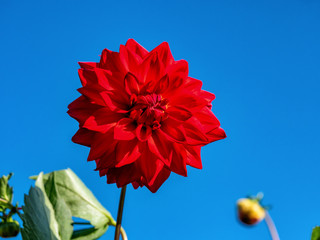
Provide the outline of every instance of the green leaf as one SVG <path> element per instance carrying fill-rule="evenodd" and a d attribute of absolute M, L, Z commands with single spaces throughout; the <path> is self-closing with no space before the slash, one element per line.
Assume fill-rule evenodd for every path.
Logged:
<path fill-rule="evenodd" d="M 98 229 L 94 227 L 90 228 L 83 229 L 74 231 L 71 239 L 82 240 L 94 239 L 98 239 L 100 237 L 107 231 L 108 225 L 106 224 L 102 227 L 98 228 Z"/>
<path fill-rule="evenodd" d="M 23 240 L 61 240 L 59 235 L 58 224 L 55 218 L 55 214 L 52 206 L 47 196 L 46 197 L 43 181 L 43 175 L 41 172 L 37 179 L 35 186 L 30 188 L 29 195 L 25 195 L 24 201 L 26 206 L 23 206 L 23 210 L 24 214 L 22 215 L 23 225 L 24 227 L 21 231 L 22 236 Z"/>
<path fill-rule="evenodd" d="M 315 226 L 317 227 L 314 227 L 312 233 L 311 240 L 320 240 L 320 227 L 319 226 Z"/>
<path fill-rule="evenodd" d="M 55 188 L 58 193 L 59 197 L 63 199 L 66 204 L 71 211 L 72 216 L 83 219 L 88 220 L 93 227 L 93 229 L 88 230 L 78 230 L 74 232 L 72 239 L 83 240 L 96 239 L 103 235 L 107 229 L 109 225 L 115 226 L 116 222 L 111 215 L 100 203 L 94 196 L 92 193 L 85 185 L 76 175 L 71 169 L 61 170 L 46 174 L 43 177 L 46 186 L 54 174 L 54 180 Z M 47 195 L 51 196 L 49 184 L 47 189 L 46 187 Z"/>
<path fill-rule="evenodd" d="M 2 176 L 0 179 L 0 199 L 1 197 L 0 206 L 0 211 L 4 211 L 5 209 L 10 207 L 12 202 L 13 194 L 13 188 L 8 185 L 8 182 L 12 175 L 12 173 L 11 173 L 7 176 Z"/>
<path fill-rule="evenodd" d="M 71 237 L 73 232 L 72 219 L 72 215 L 70 210 L 64 200 L 59 195 L 55 181 L 55 172 L 53 172 L 48 179 L 45 184 L 45 190 L 48 197 L 53 207 L 55 213 L 55 217 L 57 221 L 59 228 L 59 234 L 62 240 L 70 240 Z"/>

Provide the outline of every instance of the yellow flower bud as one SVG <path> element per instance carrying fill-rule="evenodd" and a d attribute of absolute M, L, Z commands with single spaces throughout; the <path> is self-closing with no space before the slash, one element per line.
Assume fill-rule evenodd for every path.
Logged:
<path fill-rule="evenodd" d="M 259 200 L 255 199 L 246 198 L 242 198 L 237 201 L 238 216 L 240 221 L 245 224 L 249 225 L 253 225 L 258 223 L 264 219 L 266 214 L 265 209 L 260 205 Z"/>

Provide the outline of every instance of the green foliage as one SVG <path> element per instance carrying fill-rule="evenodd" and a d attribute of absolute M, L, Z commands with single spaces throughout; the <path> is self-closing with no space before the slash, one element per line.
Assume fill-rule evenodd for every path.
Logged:
<path fill-rule="evenodd" d="M 12 218 L 12 216 L 19 212 L 18 211 L 18 204 L 15 206 L 12 205 L 13 193 L 13 188 L 9 186 L 8 182 L 13 174 L 11 173 L 7 176 L 2 176 L 0 179 L 0 233 L 0 237 L 7 238 L 16 236 L 19 233 L 20 229 L 19 223 Z"/>
<path fill-rule="evenodd" d="M 73 232 L 72 219 L 72 215 L 70 210 L 62 197 L 61 198 L 58 192 L 55 179 L 56 173 L 52 172 L 45 184 L 45 190 L 48 197 L 53 207 L 55 214 L 56 219 L 59 226 L 59 236 L 60 234 L 62 240 L 69 240 L 71 237 Z"/>
<path fill-rule="evenodd" d="M 7 176 L 2 176 L 0 179 L 0 212 L 4 211 L 5 209 L 10 207 L 12 202 L 13 194 L 13 188 L 8 185 L 8 182 L 12 175 L 12 173 L 11 173 Z"/>
<path fill-rule="evenodd" d="M 24 228 L 21 230 L 22 238 L 25 240 L 61 240 L 59 233 L 59 229 L 58 224 L 55 217 L 55 213 L 51 203 L 49 199 L 45 193 L 43 181 L 43 174 L 41 173 L 37 179 L 35 186 L 30 188 L 29 195 L 25 195 L 24 202 L 25 200 L 25 205 L 23 208 L 24 213 L 22 216 L 23 224 Z"/>
<path fill-rule="evenodd" d="M 106 223 L 105 225 L 98 228 L 93 227 L 79 230 L 74 231 L 74 232 L 71 239 L 82 240 L 97 239 L 103 235 L 107 230 L 108 229 L 108 225 Z"/>
<path fill-rule="evenodd" d="M 116 224 L 110 213 L 105 209 L 95 197 L 92 193 L 76 175 L 71 169 L 66 169 L 68 170 L 63 170 L 54 172 L 56 177 L 55 176 L 55 180 L 58 191 L 67 204 L 71 211 L 73 216 L 87 220 L 94 226 L 98 227 L 102 226 L 107 223 L 110 225 L 114 225 Z M 49 177 L 54 173 L 44 174 L 44 182 L 48 181 Z"/>
<path fill-rule="evenodd" d="M 23 218 L 24 229 L 22 231 L 22 236 L 24 240 L 35 240 L 39 239 L 58 240 L 67 240 L 71 239 L 80 240 L 86 240 L 97 239 L 105 233 L 109 225 L 115 225 L 116 223 L 109 212 L 102 206 L 92 193 L 76 175 L 71 169 L 52 172 L 44 175 L 42 173 L 36 177 L 30 177 L 37 180 L 36 186 L 30 189 L 29 196 L 25 196 L 25 204 Z M 72 216 L 89 221 L 92 226 L 89 228 L 73 231 L 73 225 Z"/>
<path fill-rule="evenodd" d="M 314 227 L 312 233 L 311 240 L 320 240 L 320 227 L 318 226 L 316 227 Z"/>

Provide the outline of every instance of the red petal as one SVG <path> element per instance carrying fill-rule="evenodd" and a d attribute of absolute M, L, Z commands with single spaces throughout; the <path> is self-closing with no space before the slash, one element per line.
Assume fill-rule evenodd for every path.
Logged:
<path fill-rule="evenodd" d="M 159 168 L 158 166 L 157 171 L 154 175 L 154 177 L 150 183 L 145 186 L 153 193 L 157 192 L 157 191 L 163 183 L 167 180 L 171 173 L 171 171 L 166 168 L 160 167 Z"/>
<path fill-rule="evenodd" d="M 195 168 L 202 169 L 202 165 L 200 152 L 201 150 L 201 146 L 191 146 L 186 148 L 187 158 L 186 163 L 191 166 Z"/>
<path fill-rule="evenodd" d="M 172 94 L 172 92 L 177 91 L 179 91 L 179 89 L 182 85 L 183 87 L 184 81 L 184 75 L 183 73 L 179 73 L 178 75 L 178 73 L 173 76 L 169 76 L 169 81 L 170 83 L 166 93 L 164 94 Z"/>
<path fill-rule="evenodd" d="M 128 110 L 131 105 L 131 101 L 128 95 L 124 90 L 123 92 L 123 86 L 122 88 L 119 92 L 119 90 L 111 91 L 108 92 L 108 96 L 109 96 L 116 106 L 118 108 Z"/>
<path fill-rule="evenodd" d="M 91 146 L 90 152 L 88 157 L 88 161 L 95 160 L 103 156 L 104 155 L 108 156 L 109 155 L 113 152 L 118 141 L 114 140 L 113 136 L 113 132 L 112 130 L 108 132 L 103 134 L 99 133 L 96 134 L 92 143 Z"/>
<path fill-rule="evenodd" d="M 117 72 L 122 73 L 122 78 L 123 78 L 126 72 L 124 67 L 120 59 L 119 54 L 118 52 L 114 52 L 107 49 L 104 49 L 102 52 L 99 67 L 104 69 L 109 70 L 112 72 Z"/>
<path fill-rule="evenodd" d="M 174 172 L 178 174 L 186 177 L 187 175 L 186 162 L 186 158 L 187 156 L 186 151 L 183 145 L 175 143 L 173 145 L 174 148 L 173 151 L 172 159 L 170 167 L 170 169 Z"/>
<path fill-rule="evenodd" d="M 86 129 L 80 128 L 72 138 L 72 141 L 75 143 L 90 147 L 91 146 L 96 133 L 88 130 Z"/>
<path fill-rule="evenodd" d="M 185 133 L 183 128 L 180 124 L 173 120 L 169 118 L 167 119 L 161 123 L 161 127 L 159 130 L 163 132 L 166 135 L 173 141 L 183 143 L 187 140 L 186 139 Z"/>
<path fill-rule="evenodd" d="M 151 152 L 157 156 L 167 167 L 170 167 L 172 156 L 172 142 L 169 142 L 166 136 L 160 131 L 154 131 L 154 134 L 152 134 L 152 137 L 148 139 L 148 146 Z"/>
<path fill-rule="evenodd" d="M 177 106 L 178 107 L 169 107 L 166 111 L 169 115 L 171 117 L 179 121 L 185 121 L 192 117 L 192 113 L 189 111 L 183 108 L 181 108 Z"/>
<path fill-rule="evenodd" d="M 124 113 L 128 112 L 129 106 L 129 102 L 130 102 L 128 97 L 124 98 L 119 91 L 118 95 L 111 91 L 99 91 L 98 89 L 89 87 L 86 86 L 79 89 L 78 90 L 78 91 L 89 99 L 90 99 L 90 102 L 101 106 L 107 107 L 112 111 L 120 113 Z"/>
<path fill-rule="evenodd" d="M 107 70 L 97 69 L 99 68 L 93 69 L 82 69 L 84 68 L 80 69 L 79 68 L 78 72 L 81 82 L 84 87 L 87 86 L 87 87 L 96 89 L 98 91 L 111 90 L 111 85 L 110 87 L 109 81 L 105 74 L 102 74 L 100 73 Z"/>
<path fill-rule="evenodd" d="M 116 163 L 116 152 L 114 151 L 110 151 L 112 152 L 108 152 L 105 154 L 100 158 L 95 160 L 96 164 L 96 169 L 94 170 L 99 170 L 99 175 L 101 176 L 106 175 L 106 174 L 108 170 L 109 169 L 114 167 Z"/>
<path fill-rule="evenodd" d="M 208 132 L 220 126 L 220 123 L 213 113 L 208 107 L 204 107 L 202 110 L 194 114 L 195 117 L 200 121 L 205 132 Z"/>
<path fill-rule="evenodd" d="M 203 98 L 209 103 L 210 103 L 215 99 L 215 95 L 212 93 L 202 90 L 201 90 L 200 94 L 202 98 Z"/>
<path fill-rule="evenodd" d="M 195 95 L 184 92 L 179 93 L 181 94 L 172 95 L 170 99 L 169 100 L 169 105 L 172 106 L 178 106 L 182 108 L 188 109 L 190 111 L 198 111 L 200 110 L 208 104 L 206 100 L 200 98 Z"/>
<path fill-rule="evenodd" d="M 121 140 L 131 140 L 135 138 L 136 137 L 135 132 L 136 128 L 137 128 L 136 124 L 132 119 L 128 118 L 124 118 L 120 120 L 115 127 L 114 132 L 114 139 Z"/>
<path fill-rule="evenodd" d="M 158 171 L 162 169 L 164 167 L 164 163 L 163 165 L 162 161 L 158 160 L 157 159 L 147 147 L 147 143 L 141 143 L 141 149 L 143 149 L 143 151 L 140 158 L 136 162 L 140 168 L 142 174 L 145 179 L 147 184 L 152 184 L 155 179 L 156 178 L 154 178 Z"/>
<path fill-rule="evenodd" d="M 139 140 L 143 142 L 144 141 L 148 140 L 152 133 L 152 130 L 150 126 L 145 126 L 142 124 L 140 124 L 136 129 L 136 135 Z"/>
<path fill-rule="evenodd" d="M 86 97 L 82 96 L 81 96 L 78 98 L 70 104 L 69 105 L 68 107 L 69 109 L 67 113 L 72 117 L 76 119 L 80 124 L 81 125 L 97 110 L 101 108 L 101 106 L 90 103 L 88 99 Z"/>
<path fill-rule="evenodd" d="M 117 163 L 115 167 L 121 167 L 128 164 L 132 163 L 138 159 L 141 155 L 139 148 L 138 142 L 135 138 L 134 140 L 128 141 L 119 141 L 116 150 L 116 155 Z"/>
<path fill-rule="evenodd" d="M 105 83 L 106 87 L 105 88 L 110 91 L 119 91 L 123 90 L 123 85 L 124 79 L 122 75 L 117 72 L 111 72 L 111 71 L 99 68 L 98 68 L 94 70 L 98 78 L 102 80 L 99 80 L 107 83 Z"/>
<path fill-rule="evenodd" d="M 126 92 L 131 96 L 133 94 L 134 94 L 138 95 L 140 91 L 139 84 L 137 79 L 132 73 L 128 72 L 124 79 L 125 87 Z"/>
<path fill-rule="evenodd" d="M 187 138 L 187 141 L 189 145 L 205 145 L 209 143 L 208 137 L 206 135 L 206 131 L 205 133 L 201 123 L 197 118 L 193 117 L 188 120 L 189 121 L 184 122 L 183 126 L 185 130 Z"/>
<path fill-rule="evenodd" d="M 123 45 L 120 46 L 119 55 L 120 59 L 123 65 L 126 72 L 134 72 L 136 71 L 138 67 L 141 62 L 141 58 L 137 58 L 135 54 L 134 54 L 130 51 Z"/>
<path fill-rule="evenodd" d="M 176 61 L 169 66 L 167 70 L 169 76 L 171 76 L 177 73 L 183 73 L 184 75 L 183 79 L 187 78 L 188 76 L 188 62 L 184 60 L 178 60 L 180 61 Z"/>
<path fill-rule="evenodd" d="M 159 81 L 157 81 L 153 89 L 153 92 L 158 93 L 159 93 L 163 92 L 167 90 L 169 86 L 169 78 L 167 74 L 166 75 L 162 77 Z M 150 83 L 152 83 L 151 81 Z"/>
<path fill-rule="evenodd" d="M 94 117 L 95 116 L 92 116 L 87 119 L 88 120 L 84 123 L 83 127 L 89 130 L 91 130 L 97 132 L 104 133 L 108 131 L 117 124 L 116 123 L 116 122 L 108 124 L 103 124 L 99 125 L 99 124 Z"/>
<path fill-rule="evenodd" d="M 79 69 L 79 75 L 81 80 L 84 87 L 80 91 L 84 91 L 88 90 L 88 97 L 91 97 L 91 100 L 95 100 L 97 94 L 98 98 L 103 98 L 103 95 L 107 93 L 113 96 L 112 92 L 117 92 L 113 100 L 119 103 L 124 104 L 131 104 L 128 96 L 123 90 L 124 83 L 124 79 L 120 78 L 117 74 L 104 69 L 97 68 L 93 70 L 89 70 Z M 95 95 L 90 91 L 95 91 L 96 95 Z"/>
<path fill-rule="evenodd" d="M 167 42 L 163 42 L 151 51 L 150 54 L 156 52 L 159 58 L 159 59 L 164 66 L 166 66 L 172 64 L 174 61 L 174 59 L 171 53 L 169 46 Z"/>
<path fill-rule="evenodd" d="M 168 89 L 164 89 L 162 92 L 168 91 L 167 92 L 166 94 L 171 94 L 170 92 L 174 91 L 181 87 L 184 84 L 185 80 L 188 76 L 188 64 L 185 60 L 181 60 L 175 62 L 167 68 L 167 73 L 169 77 L 169 85 Z"/>
<path fill-rule="evenodd" d="M 135 39 L 128 39 L 128 40 L 125 46 L 130 50 L 136 54 L 141 57 L 141 59 L 145 57 L 148 53 L 148 51 L 134 40 Z"/>
<path fill-rule="evenodd" d="M 78 64 L 79 64 L 81 68 L 88 69 L 98 68 L 99 67 L 99 63 L 93 62 L 78 62 Z"/>
<path fill-rule="evenodd" d="M 118 121 L 124 117 L 124 115 L 119 113 L 115 113 L 105 108 L 103 108 L 96 111 L 84 122 L 83 127 L 93 131 L 95 131 L 103 133 L 107 132 L 108 130 L 116 125 Z"/>
<path fill-rule="evenodd" d="M 163 64 L 159 59 L 156 51 L 152 53 L 149 53 L 148 55 L 143 61 L 140 65 L 138 70 L 137 72 L 139 81 L 144 84 L 149 83 L 147 82 L 157 81 L 162 77 L 164 76 L 165 70 L 163 66 Z"/>
<path fill-rule="evenodd" d="M 144 186 L 142 183 L 136 182 L 132 182 L 132 185 L 134 189 L 138 189 L 136 188 Z"/>
<path fill-rule="evenodd" d="M 85 87 L 81 87 L 83 88 L 79 88 L 78 91 L 79 92 L 88 98 L 89 98 L 92 103 L 102 106 L 106 106 L 106 103 L 104 99 L 101 95 L 101 92 L 97 91 L 97 89 Z"/>
<path fill-rule="evenodd" d="M 135 163 L 131 163 L 133 164 L 126 165 L 122 167 L 118 168 L 112 168 L 108 170 L 107 175 L 107 183 L 116 183 L 119 188 L 124 186 L 132 182 L 136 182 L 140 178 L 139 171 Z"/>
<path fill-rule="evenodd" d="M 219 127 L 213 130 L 208 133 L 207 134 L 208 137 L 210 141 L 211 142 L 222 139 L 226 138 L 226 134 L 224 130 L 221 128 Z"/>
<path fill-rule="evenodd" d="M 121 97 L 121 93 L 120 92 L 117 94 L 114 92 L 109 91 L 111 92 L 104 91 L 106 92 L 101 92 L 100 95 L 102 96 L 104 103 L 105 101 L 105 106 L 106 106 L 112 111 L 120 113 L 127 113 L 129 108 L 129 99 L 127 98 L 125 99 Z"/>
<path fill-rule="evenodd" d="M 190 92 L 192 93 L 196 93 L 201 91 L 202 83 L 200 80 L 189 77 L 185 79 L 184 84 L 184 88 Z"/>

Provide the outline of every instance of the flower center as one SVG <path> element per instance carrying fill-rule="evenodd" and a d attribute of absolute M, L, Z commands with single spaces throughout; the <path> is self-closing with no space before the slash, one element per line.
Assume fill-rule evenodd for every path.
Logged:
<path fill-rule="evenodd" d="M 167 105 L 168 101 L 157 94 L 153 93 L 146 95 L 142 95 L 136 96 L 134 93 L 131 97 L 131 101 L 130 118 L 136 120 L 137 124 L 142 124 L 152 127 L 152 129 L 156 129 L 160 127 L 161 122 L 167 118 L 167 113 L 164 111 L 167 109 Z"/>

